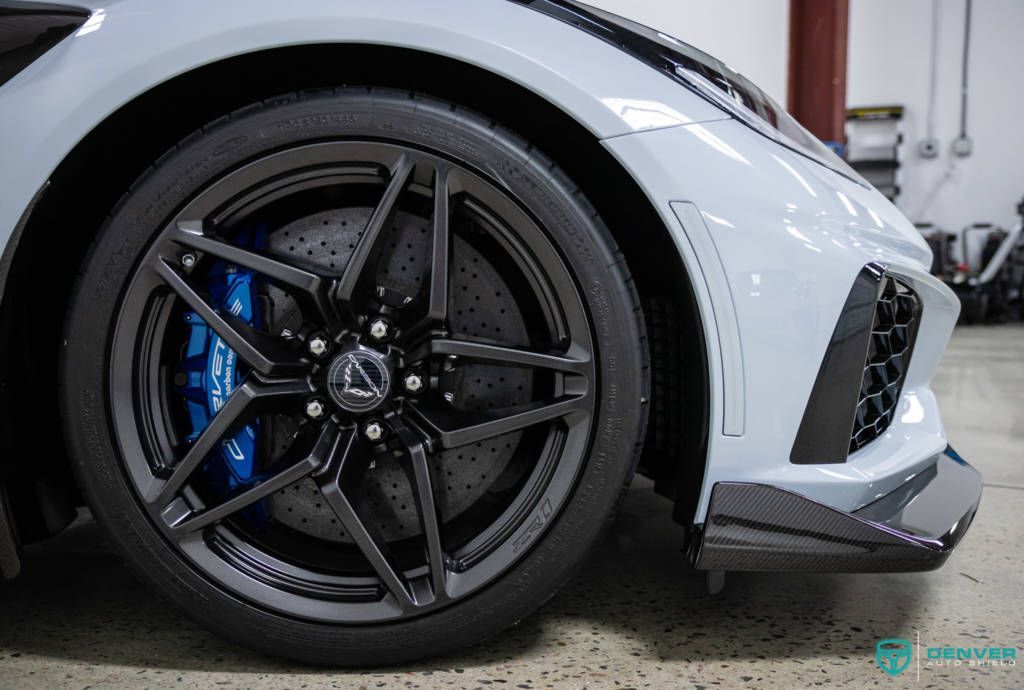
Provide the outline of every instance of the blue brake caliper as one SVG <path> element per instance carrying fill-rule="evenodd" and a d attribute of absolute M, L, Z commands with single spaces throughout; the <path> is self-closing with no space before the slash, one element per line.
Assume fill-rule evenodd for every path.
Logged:
<path fill-rule="evenodd" d="M 236 354 L 194 311 L 187 310 L 181 315 L 188 328 L 188 339 L 183 358 L 177 367 L 176 390 L 184 396 L 192 430 L 185 436 L 188 443 L 194 442 L 244 378 L 245 365 Z M 222 496 L 228 496 L 262 480 L 256 465 L 259 425 L 259 420 L 254 420 L 224 440 L 206 459 L 202 469 L 212 489 Z M 208 271 L 207 284 L 212 306 L 224 312 L 229 312 L 253 327 L 260 326 L 253 272 L 218 260 Z M 264 500 L 244 510 L 242 515 L 257 525 L 265 525 L 269 517 Z M 263 233 L 256 233 L 246 245 L 262 245 Z"/>

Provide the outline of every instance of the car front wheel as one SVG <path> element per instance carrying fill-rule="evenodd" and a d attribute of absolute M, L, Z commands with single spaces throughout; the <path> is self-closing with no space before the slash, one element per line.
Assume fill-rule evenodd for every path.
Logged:
<path fill-rule="evenodd" d="M 649 385 L 644 325 L 626 264 L 591 205 L 558 168 L 520 138 L 473 113 L 431 98 L 383 89 L 347 89 L 273 99 L 233 113 L 186 139 L 145 173 L 110 214 L 83 266 L 67 322 L 62 374 L 65 428 L 79 480 L 94 515 L 138 576 L 202 625 L 264 652 L 308 662 L 347 665 L 394 663 L 449 651 L 510 626 L 540 605 L 565 583 L 603 531 L 632 475 L 644 430 Z"/>

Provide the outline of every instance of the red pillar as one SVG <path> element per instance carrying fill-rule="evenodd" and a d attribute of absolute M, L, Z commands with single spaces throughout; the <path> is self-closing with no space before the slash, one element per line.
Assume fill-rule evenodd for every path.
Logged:
<path fill-rule="evenodd" d="M 789 68 L 788 81 L 788 111 L 821 140 L 844 142 L 847 43 L 849 0 L 790 0 Z"/>

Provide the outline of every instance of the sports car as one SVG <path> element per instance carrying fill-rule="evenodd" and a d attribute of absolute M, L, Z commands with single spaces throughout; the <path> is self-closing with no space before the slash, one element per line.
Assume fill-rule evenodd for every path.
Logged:
<path fill-rule="evenodd" d="M 609 524 L 635 472 L 648 477 L 671 505 L 682 548 L 715 590 L 728 570 L 925 571 L 940 566 L 966 532 L 981 498 L 980 475 L 948 446 L 929 382 L 959 314 L 956 296 L 928 273 L 931 251 L 900 212 L 749 80 L 692 45 L 573 0 L 219 0 L 70 0 L 64 4 L 0 1 L 0 333 L 3 451 L 0 456 L 0 567 L 7 578 L 18 574 L 22 546 L 58 533 L 85 505 L 133 572 L 156 593 L 209 629 L 266 653 L 315 664 L 388 665 L 449 652 L 515 624 L 568 584 Z"/>

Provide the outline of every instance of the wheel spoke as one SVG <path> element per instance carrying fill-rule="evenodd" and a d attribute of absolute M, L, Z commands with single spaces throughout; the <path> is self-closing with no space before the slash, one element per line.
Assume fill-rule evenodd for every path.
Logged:
<path fill-rule="evenodd" d="M 350 429 L 345 433 L 340 441 L 325 473 L 316 476 L 316 481 L 324 498 L 346 531 L 369 562 L 387 590 L 397 601 L 402 610 L 410 609 L 416 605 L 402 578 L 391 565 L 385 552 L 372 536 L 341 487 L 341 477 L 345 470 L 345 462 L 351 453 L 355 438 L 355 431 Z"/>
<path fill-rule="evenodd" d="M 195 441 L 183 457 L 171 470 L 170 476 L 156 487 L 147 500 L 159 508 L 165 507 L 208 455 L 230 431 L 236 429 L 259 407 L 265 407 L 283 399 L 289 399 L 308 394 L 310 390 L 308 382 L 303 379 L 286 380 L 269 383 L 262 383 L 250 378 L 235 390 Z"/>
<path fill-rule="evenodd" d="M 351 302 L 357 286 L 363 276 L 366 265 L 372 254 L 382 230 L 392 221 L 397 210 L 397 204 L 410 179 L 415 165 L 408 155 L 402 155 L 391 169 L 391 176 L 380 201 L 372 213 L 362 234 L 351 254 L 343 273 L 335 288 L 335 297 L 346 304 Z"/>
<path fill-rule="evenodd" d="M 400 422 L 393 425 L 401 441 L 406 446 L 411 472 L 410 480 L 413 484 L 421 529 L 424 535 L 427 549 L 427 559 L 431 577 L 431 583 L 435 601 L 447 599 L 447 572 L 446 559 L 440 529 L 440 517 L 438 511 L 426 448 L 422 440 L 409 428 Z"/>
<path fill-rule="evenodd" d="M 437 440 L 441 448 L 448 449 L 475 443 L 497 436 L 526 428 L 533 425 L 575 414 L 584 414 L 586 410 L 586 395 L 563 396 L 554 402 L 535 402 L 503 409 L 471 413 L 462 413 L 447 411 L 428 410 L 421 406 L 411 407 L 411 414 L 429 437 Z"/>
<path fill-rule="evenodd" d="M 153 263 L 154 269 L 167 285 L 234 351 L 256 372 L 269 376 L 294 374 L 302 371 L 306 366 L 299 358 L 284 347 L 282 342 L 256 330 L 240 319 L 231 314 L 223 313 L 215 309 L 187 283 L 185 279 L 163 259 L 158 257 Z"/>
<path fill-rule="evenodd" d="M 202 529 L 235 513 L 298 481 L 317 470 L 330 457 L 337 442 L 338 430 L 334 424 L 326 424 L 312 449 L 302 460 L 291 464 L 284 470 L 214 507 L 207 509 L 195 516 L 173 527 L 173 531 L 180 534 L 186 534 Z"/>
<path fill-rule="evenodd" d="M 448 169 L 440 166 L 435 173 L 434 189 L 432 256 L 427 314 L 425 318 L 429 321 L 442 322 L 446 319 L 447 310 L 450 255 L 450 213 L 448 175 Z"/>
<path fill-rule="evenodd" d="M 219 258 L 255 271 L 271 282 L 285 289 L 314 309 L 325 322 L 332 322 L 336 317 L 336 309 L 328 294 L 332 279 L 316 273 L 220 240 L 203 232 L 201 221 L 182 221 L 169 231 L 167 238 L 173 242 Z"/>
<path fill-rule="evenodd" d="M 451 240 L 450 223 L 451 218 L 449 177 L 450 167 L 439 165 L 435 168 L 434 185 L 434 202 L 432 216 L 432 240 L 429 278 L 425 287 L 427 307 L 424 313 L 403 335 L 405 342 L 416 342 L 423 333 L 432 327 L 443 326 L 447 319 L 448 297 L 449 293 Z"/>
<path fill-rule="evenodd" d="M 573 358 L 562 355 L 545 354 L 514 348 L 478 342 L 472 340 L 439 338 L 430 342 L 430 353 L 437 355 L 449 355 L 496 364 L 549 369 L 574 374 L 585 375 L 590 364 L 589 357 Z"/>

